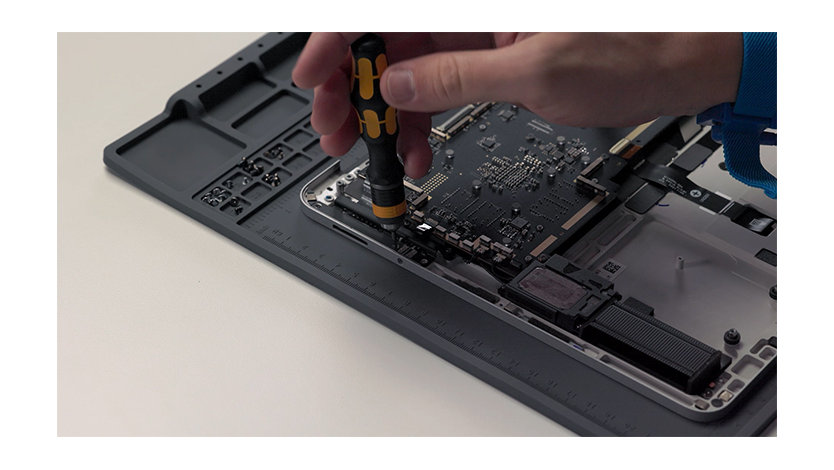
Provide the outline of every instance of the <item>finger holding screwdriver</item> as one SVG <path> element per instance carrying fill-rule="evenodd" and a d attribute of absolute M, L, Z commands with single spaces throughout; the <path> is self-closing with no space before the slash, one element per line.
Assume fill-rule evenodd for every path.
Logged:
<path fill-rule="evenodd" d="M 312 123 L 314 129 L 322 135 L 321 146 L 330 155 L 344 155 L 354 144 L 358 136 L 358 124 L 348 98 L 351 68 L 350 44 L 364 33 L 313 33 L 304 49 L 293 72 L 293 81 L 302 88 L 315 88 Z M 380 33 L 386 44 L 389 65 L 404 60 L 442 50 L 488 48 L 492 43 L 491 34 L 467 34 L 462 36 L 451 34 L 413 33 Z M 399 108 L 399 135 L 397 141 L 397 152 L 403 160 L 405 173 L 412 178 L 423 177 L 431 165 L 432 154 L 426 140 L 430 132 L 432 112 L 417 112 Z M 384 76 L 381 85 L 383 97 L 388 93 Z"/>
<path fill-rule="evenodd" d="M 399 150 L 405 160 L 405 173 L 414 178 L 422 177 L 431 165 L 431 153 L 425 141 L 429 134 L 431 113 L 482 101 L 502 101 L 515 103 L 556 124 L 583 127 L 624 127 L 648 122 L 661 115 L 693 115 L 719 103 L 735 101 L 741 72 L 743 42 L 741 33 L 381 33 L 386 42 L 390 66 L 382 78 L 381 91 L 387 102 L 401 110 Z M 310 38 L 293 71 L 293 81 L 302 88 L 316 88 L 312 119 L 314 128 L 322 134 L 321 147 L 332 155 L 341 155 L 351 148 L 357 137 L 357 123 L 348 103 L 349 46 L 361 33 L 315 33 Z"/>

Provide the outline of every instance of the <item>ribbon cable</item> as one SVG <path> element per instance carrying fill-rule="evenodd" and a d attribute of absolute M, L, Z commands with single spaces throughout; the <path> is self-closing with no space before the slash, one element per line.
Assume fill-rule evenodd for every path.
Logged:
<path fill-rule="evenodd" d="M 675 166 L 662 166 L 646 161 L 633 172 L 639 177 L 650 183 L 667 189 L 711 212 L 728 217 L 734 222 L 760 235 L 765 236 L 772 232 L 775 227 L 776 220 L 747 205 L 732 201 L 720 195 L 701 187 L 690 180 L 686 171 Z"/>

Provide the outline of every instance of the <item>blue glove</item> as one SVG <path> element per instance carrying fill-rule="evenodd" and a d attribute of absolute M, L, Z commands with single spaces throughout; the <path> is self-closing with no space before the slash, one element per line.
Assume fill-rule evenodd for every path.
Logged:
<path fill-rule="evenodd" d="M 712 139 L 723 143 L 726 168 L 734 178 L 750 186 L 763 189 L 767 196 L 775 199 L 777 194 L 776 178 L 764 169 L 760 160 L 760 145 L 776 145 L 776 134 L 765 132 L 765 128 L 776 129 L 777 102 L 776 97 L 776 33 L 743 33 L 744 53 L 742 72 L 736 102 L 722 104 L 709 109 L 697 117 L 698 124 L 712 125 Z"/>

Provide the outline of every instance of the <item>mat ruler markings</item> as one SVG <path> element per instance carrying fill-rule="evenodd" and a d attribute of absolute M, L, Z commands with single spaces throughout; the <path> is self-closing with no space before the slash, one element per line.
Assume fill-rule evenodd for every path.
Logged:
<path fill-rule="evenodd" d="M 448 324 L 445 320 L 434 318 L 425 309 L 413 308 L 410 301 L 404 300 L 398 303 L 388 298 L 394 291 L 389 291 L 384 295 L 379 295 L 375 289 L 376 282 L 362 279 L 359 272 L 344 273 L 340 271 L 341 265 L 328 266 L 321 262 L 323 255 L 312 257 L 304 252 L 310 248 L 307 244 L 300 247 L 290 244 L 291 236 L 284 236 L 278 228 L 272 231 L 278 236 L 262 234 L 268 228 L 263 225 L 259 232 L 265 240 L 370 297 L 380 303 L 402 314 L 472 355 L 496 367 L 519 380 L 532 386 L 537 390 L 555 399 L 562 404 L 582 415 L 591 417 L 597 423 L 618 434 L 633 434 L 637 429 L 628 423 L 623 422 L 610 412 L 600 413 L 595 402 L 575 403 L 577 393 L 572 390 L 562 390 L 558 381 L 541 377 L 541 372 L 532 368 L 526 371 L 518 370 L 522 363 L 516 359 L 508 357 L 495 349 L 487 349 L 482 341 L 476 338 L 469 339 L 466 332 L 459 328 L 451 332 L 444 327 Z M 258 217 L 253 217 L 248 223 Z"/>

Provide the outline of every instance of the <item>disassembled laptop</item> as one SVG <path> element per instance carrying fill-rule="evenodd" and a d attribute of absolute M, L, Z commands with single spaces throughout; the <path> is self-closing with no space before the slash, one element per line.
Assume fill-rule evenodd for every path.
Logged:
<path fill-rule="evenodd" d="M 718 146 L 693 118 L 664 118 L 630 129 L 579 129 L 556 126 L 513 104 L 477 103 L 447 113 L 431 131 L 430 144 L 434 154 L 433 166 L 424 178 L 405 180 L 408 209 L 405 221 L 392 240 L 375 220 L 366 175 L 367 162 L 350 169 L 334 163 L 303 188 L 301 196 L 307 215 L 378 254 L 495 314 L 520 318 L 568 344 L 593 367 L 697 420 L 726 412 L 776 359 L 776 322 L 775 215 L 698 185 L 688 176 L 707 164 L 717 167 L 721 156 L 709 159 Z"/>
<path fill-rule="evenodd" d="M 344 157 L 331 158 L 322 151 L 310 122 L 313 92 L 295 87 L 289 74 L 309 35 L 300 33 L 269 33 L 173 94 L 162 112 L 104 149 L 104 162 L 122 178 L 499 389 L 579 433 L 631 435 L 749 435 L 761 433 L 776 415 L 776 202 L 732 179 L 724 169 L 721 149 L 692 117 L 663 117 L 640 126 L 620 129 L 587 129 L 556 126 L 510 103 L 477 103 L 436 116 L 429 140 L 434 162 L 425 178 L 405 180 L 407 210 L 402 224 L 391 237 L 374 219 L 367 181 L 367 151 L 361 141 Z M 765 166 L 775 174 L 775 151 L 763 151 Z"/>

